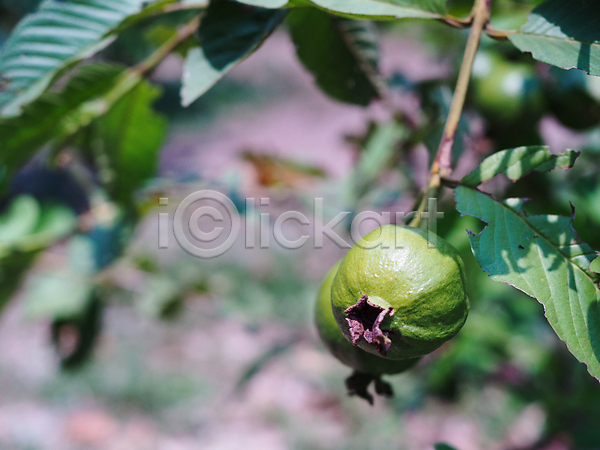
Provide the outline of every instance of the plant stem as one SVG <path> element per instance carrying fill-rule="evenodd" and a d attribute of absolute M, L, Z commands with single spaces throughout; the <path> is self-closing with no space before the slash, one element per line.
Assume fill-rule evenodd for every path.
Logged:
<path fill-rule="evenodd" d="M 153 69 L 180 44 L 189 38 L 194 35 L 200 24 L 200 19 L 197 17 L 191 21 L 179 28 L 176 34 L 165 42 L 144 60 L 137 65 L 127 70 L 121 75 L 119 80 L 115 83 L 115 87 L 104 96 L 103 103 L 106 112 L 121 98 L 130 91 L 142 81 L 144 75 Z"/>
<path fill-rule="evenodd" d="M 77 113 L 72 115 L 78 119 L 67 121 L 62 127 L 58 138 L 54 141 L 58 144 L 56 148 L 63 148 L 66 139 L 73 135 L 79 130 L 89 125 L 92 121 L 105 114 L 122 98 L 136 87 L 144 79 L 143 77 L 159 63 L 179 45 L 194 34 L 200 23 L 199 17 L 196 18 L 179 28 L 176 34 L 165 42 L 155 51 L 139 64 L 124 71 L 119 75 L 111 89 L 95 98 L 79 106 Z"/>
<path fill-rule="evenodd" d="M 200 22 L 199 16 L 178 29 L 176 35 L 172 37 L 163 44 L 145 60 L 131 69 L 141 75 L 151 70 L 154 67 L 175 49 L 176 47 L 189 38 L 194 35 L 199 26 Z"/>
<path fill-rule="evenodd" d="M 415 216 L 408 226 L 418 226 L 429 196 L 437 196 L 441 187 L 441 178 L 446 178 L 452 173 L 452 151 L 465 100 L 474 59 L 478 49 L 481 36 L 489 21 L 492 0 L 476 0 L 471 15 L 472 23 L 457 81 L 450 108 L 446 121 L 441 141 L 434 160 L 430 170 L 427 186 L 422 193 L 422 198 Z"/>
<path fill-rule="evenodd" d="M 472 14 L 465 18 L 460 18 L 447 14 L 442 17 L 439 21 L 448 25 L 452 26 L 456 28 L 463 29 L 469 28 L 472 24 L 473 18 Z"/>
<path fill-rule="evenodd" d="M 518 32 L 518 30 L 508 30 L 510 31 L 499 30 L 492 27 L 490 23 L 488 23 L 485 28 L 484 31 L 490 38 L 497 40 L 507 40 L 509 35 L 513 34 Z"/>
<path fill-rule="evenodd" d="M 452 101 L 446 122 L 442 138 L 431 170 L 429 186 L 439 186 L 439 176 L 447 177 L 451 172 L 451 153 L 464 104 L 471 74 L 472 65 L 478 48 L 482 32 L 489 20 L 491 0 L 476 0 L 473 12 L 473 24 L 467 42 Z"/>

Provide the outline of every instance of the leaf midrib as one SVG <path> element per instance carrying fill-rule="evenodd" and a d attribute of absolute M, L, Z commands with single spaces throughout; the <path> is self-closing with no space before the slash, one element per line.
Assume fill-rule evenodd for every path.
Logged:
<path fill-rule="evenodd" d="M 462 186 L 470 189 L 487 196 L 492 199 L 495 203 L 499 204 L 502 208 L 511 212 L 515 216 L 522 222 L 535 232 L 539 239 L 540 237 L 553 248 L 558 253 L 570 264 L 575 268 L 584 274 L 592 283 L 596 288 L 598 290 L 594 282 L 593 278 L 589 275 L 587 271 L 578 266 L 577 264 L 573 263 L 570 257 L 564 253 L 542 233 L 535 227 L 529 222 L 525 219 L 529 216 L 523 216 L 518 213 L 507 205 L 492 196 L 481 191 L 467 186 Z M 486 222 L 489 227 L 490 224 Z"/>

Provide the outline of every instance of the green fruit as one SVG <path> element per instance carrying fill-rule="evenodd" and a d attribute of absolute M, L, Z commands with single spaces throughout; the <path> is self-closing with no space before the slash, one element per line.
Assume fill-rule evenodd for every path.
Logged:
<path fill-rule="evenodd" d="M 471 95 L 477 108 L 492 125 L 501 126 L 510 126 L 517 125 L 521 127 L 534 124 L 540 119 L 544 111 L 544 102 L 543 87 L 541 81 L 537 78 L 531 65 L 520 62 L 511 62 L 492 52 L 481 51 L 477 55 L 473 64 L 472 79 L 472 90 Z"/>
<path fill-rule="evenodd" d="M 340 330 L 333 314 L 331 302 L 331 286 L 341 262 L 341 261 L 333 266 L 324 279 L 318 293 L 315 311 L 315 320 L 318 333 L 322 341 L 332 355 L 344 364 L 361 373 L 374 374 L 394 374 L 402 372 L 416 364 L 418 358 L 396 361 L 385 359 L 378 355 L 374 355 L 352 345 L 345 337 Z"/>
<path fill-rule="evenodd" d="M 337 323 L 346 338 L 362 349 L 375 355 L 379 354 L 393 360 L 420 357 L 433 351 L 455 335 L 462 327 L 468 315 L 469 303 L 465 290 L 465 269 L 457 250 L 444 240 L 431 232 L 429 243 L 427 231 L 409 227 L 387 225 L 369 233 L 354 245 L 341 263 L 331 289 L 333 312 Z"/>

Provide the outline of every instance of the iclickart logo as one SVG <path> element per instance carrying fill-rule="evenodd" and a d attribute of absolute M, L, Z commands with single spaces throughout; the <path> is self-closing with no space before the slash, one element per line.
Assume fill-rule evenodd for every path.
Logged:
<path fill-rule="evenodd" d="M 371 220 L 381 226 L 392 223 L 392 213 L 387 211 L 382 212 L 364 211 L 355 215 L 350 223 L 350 243 L 336 232 L 335 228 L 350 217 L 352 212 L 343 210 L 325 224 L 324 217 L 324 198 L 313 198 L 311 219 L 304 213 L 294 210 L 286 211 L 274 217 L 272 213 L 260 210 L 270 205 L 270 198 L 263 197 L 258 200 L 254 198 L 245 198 L 244 203 L 244 236 L 246 249 L 269 248 L 274 243 L 285 249 L 292 250 L 299 249 L 308 244 L 311 239 L 313 248 L 318 249 L 323 248 L 326 238 L 341 248 L 350 248 L 355 244 L 368 248 L 384 247 L 389 248 L 391 244 L 375 239 L 368 242 L 361 241 L 360 227 L 363 222 Z M 202 259 L 208 259 L 223 255 L 232 248 L 242 231 L 242 221 L 240 212 L 232 200 L 224 194 L 213 190 L 201 190 L 190 194 L 179 203 L 172 217 L 170 213 L 162 212 L 158 213 L 158 247 L 164 249 L 170 247 L 170 224 L 177 244 L 189 254 Z M 406 223 L 418 214 L 422 221 L 427 221 L 428 240 L 432 249 L 436 243 L 437 221 L 444 217 L 444 213 L 437 210 L 437 198 L 428 198 L 427 211 L 393 212 L 395 223 Z M 303 234 L 293 240 L 284 230 L 284 224 L 289 221 L 293 221 L 302 228 Z M 159 206 L 166 208 L 169 204 L 169 198 L 159 198 Z"/>

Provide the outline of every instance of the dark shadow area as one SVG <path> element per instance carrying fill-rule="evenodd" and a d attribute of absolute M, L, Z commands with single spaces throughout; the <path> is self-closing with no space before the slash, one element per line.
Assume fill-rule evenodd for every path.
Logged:
<path fill-rule="evenodd" d="M 559 28 L 562 33 L 575 40 L 587 43 L 587 49 L 588 53 L 587 62 L 589 67 L 589 43 L 596 43 L 600 42 L 600 3 L 596 1 L 584 0 L 580 0 L 565 2 L 555 0 L 546 2 L 538 7 L 535 12 L 551 24 Z M 580 61 L 585 62 L 585 56 L 580 56 Z M 582 22 L 582 19 L 588 19 L 587 23 Z M 592 20 L 598 21 L 595 27 Z"/>
<path fill-rule="evenodd" d="M 217 70 L 221 70 L 233 62 L 237 61 L 269 35 L 277 25 L 281 22 L 287 11 L 283 10 L 272 10 L 252 7 L 229 1 L 224 1 L 211 2 L 203 19 L 202 24 L 198 32 L 198 37 L 202 45 L 203 53 L 210 64 Z"/>
<path fill-rule="evenodd" d="M 600 303 L 597 298 L 596 300 L 590 302 L 587 312 L 587 329 L 590 340 L 594 354 L 599 361 L 600 359 Z"/>
<path fill-rule="evenodd" d="M 591 45 L 588 43 L 582 43 L 581 47 L 579 51 L 577 66 L 580 69 L 590 73 L 590 63 Z"/>

